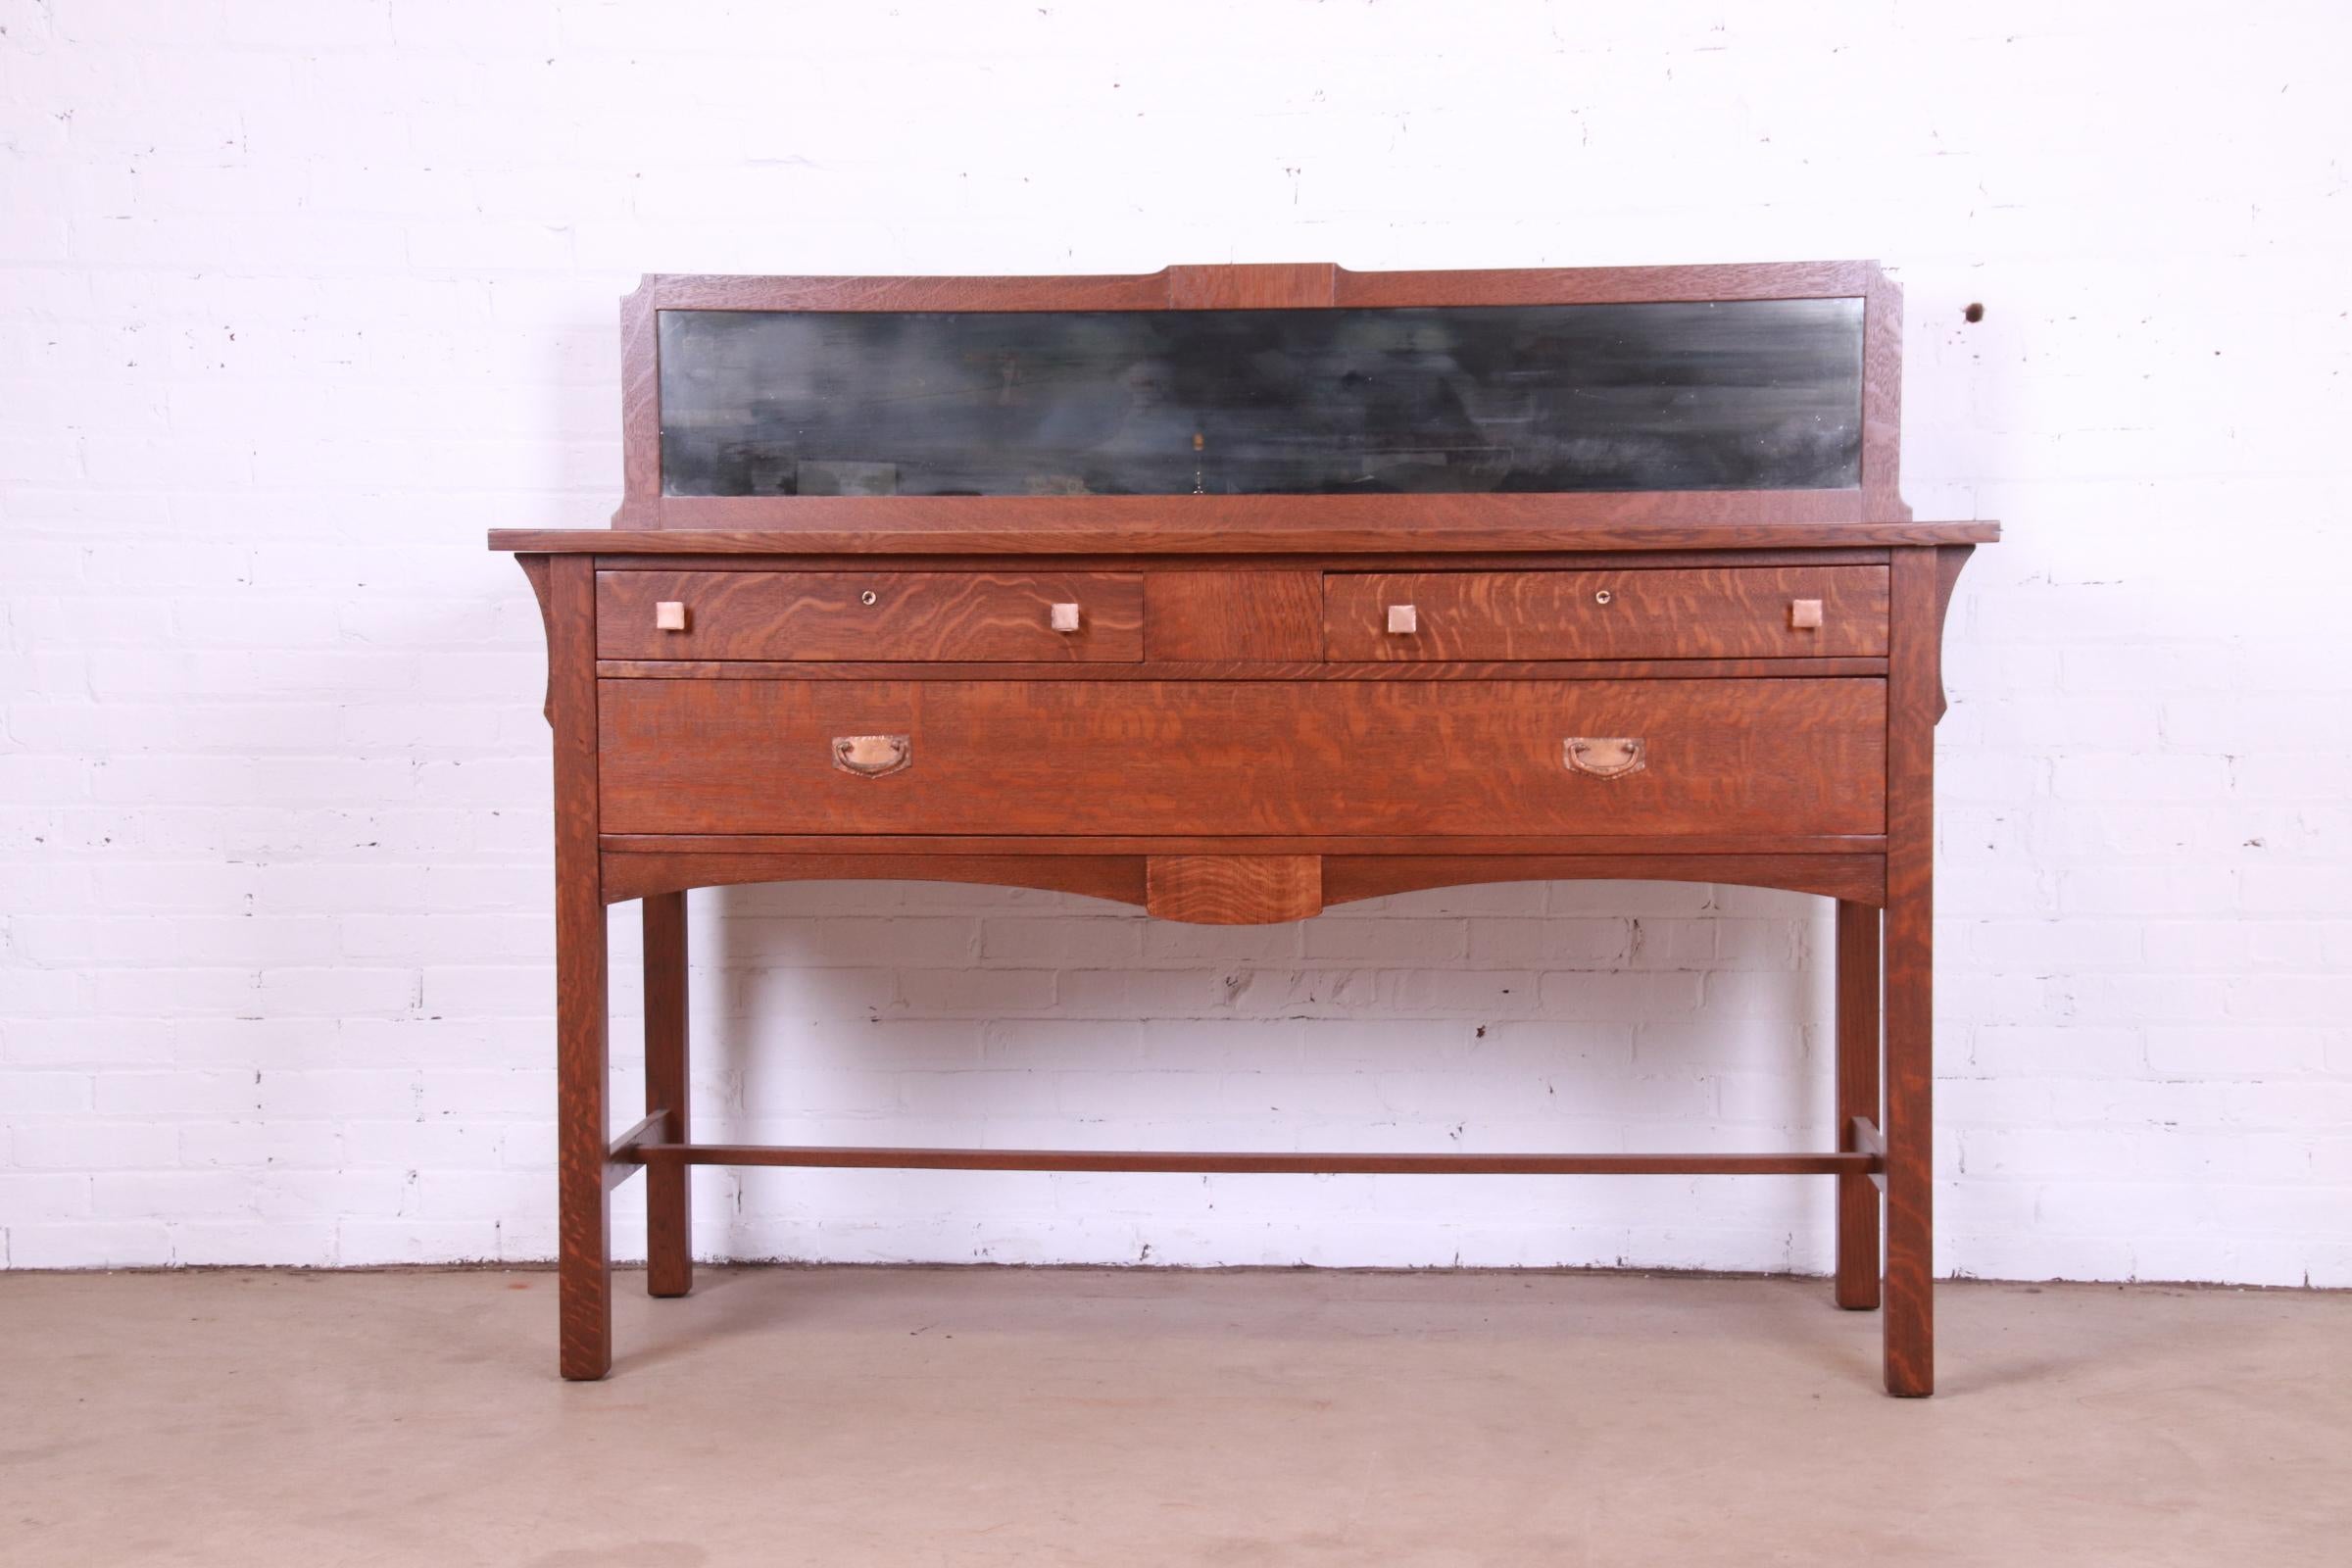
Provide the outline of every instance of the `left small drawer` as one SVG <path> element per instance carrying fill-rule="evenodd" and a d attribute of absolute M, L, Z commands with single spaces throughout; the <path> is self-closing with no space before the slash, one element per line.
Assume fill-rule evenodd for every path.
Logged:
<path fill-rule="evenodd" d="M 1104 573 L 691 571 L 614 570 L 598 573 L 597 641 L 601 659 L 827 662 L 1140 662 L 1143 656 L 1143 596 L 1141 576 Z"/>

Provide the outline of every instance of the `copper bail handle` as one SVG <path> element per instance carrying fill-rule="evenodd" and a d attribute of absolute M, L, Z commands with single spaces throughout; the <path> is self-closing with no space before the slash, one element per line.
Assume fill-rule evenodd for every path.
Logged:
<path fill-rule="evenodd" d="M 1642 737 L 1567 737 L 1564 742 L 1565 763 L 1570 770 L 1604 779 L 1623 777 L 1642 770 L 1646 764 L 1646 743 Z"/>
<path fill-rule="evenodd" d="M 911 760 L 910 739 L 906 734 L 891 735 L 866 735 L 835 737 L 832 742 L 833 764 L 841 770 L 865 777 L 881 777 L 909 767 Z"/>

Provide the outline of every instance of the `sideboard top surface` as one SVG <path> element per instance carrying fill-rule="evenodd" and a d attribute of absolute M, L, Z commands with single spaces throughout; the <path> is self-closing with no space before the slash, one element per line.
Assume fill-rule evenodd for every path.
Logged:
<path fill-rule="evenodd" d="M 1427 514 L 1390 519 L 1274 515 L 1263 497 L 1249 504 L 1255 516 L 1187 516 L 1195 510 L 1163 500 L 1142 516 L 1122 517 L 1097 507 L 1056 516 L 1056 509 L 1026 502 L 1022 515 L 996 522 L 932 514 L 881 522 L 845 516 L 829 525 L 817 517 L 790 529 L 493 529 L 488 546 L 500 552 L 615 556 L 950 556 L 994 555 L 1282 556 L 1534 554 L 1877 548 L 1992 543 L 2000 537 L 2000 524 L 1988 520 L 1787 523 L 1674 521 L 1599 523 Z"/>

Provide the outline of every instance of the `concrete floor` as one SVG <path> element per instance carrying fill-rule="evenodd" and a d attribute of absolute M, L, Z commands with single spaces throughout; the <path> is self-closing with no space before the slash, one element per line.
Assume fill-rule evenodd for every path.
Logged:
<path fill-rule="evenodd" d="M 1907 1564 L 2329 1564 L 2352 1562 L 2352 1296 L 2141 1288 L 1942 1286 L 1942 1395 L 1899 1402 L 1878 1393 L 1876 1316 L 1836 1312 L 1818 1281 L 1506 1273 L 1402 1274 L 827 1268 L 703 1270 L 693 1298 L 654 1303 L 622 1273 L 615 1376 L 576 1387 L 554 1378 L 554 1279 L 539 1271 L 0 1276 L 0 1561 L 12 1564 L 483 1564 L 600 1568 L 761 1564 L 1688 1565 L 1875 1561 Z"/>

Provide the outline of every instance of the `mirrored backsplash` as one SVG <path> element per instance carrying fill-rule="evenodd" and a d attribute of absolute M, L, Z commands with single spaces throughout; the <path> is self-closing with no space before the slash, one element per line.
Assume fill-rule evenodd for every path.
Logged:
<path fill-rule="evenodd" d="M 1559 492 L 1855 488 L 1860 483 L 1863 301 L 1844 299 L 1609 305 L 1124 312 L 817 313 L 664 310 L 659 317 L 662 485 L 668 496 L 1330 494 Z"/>

